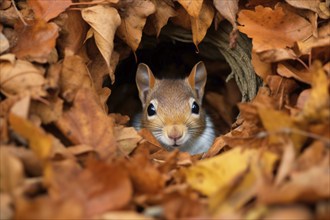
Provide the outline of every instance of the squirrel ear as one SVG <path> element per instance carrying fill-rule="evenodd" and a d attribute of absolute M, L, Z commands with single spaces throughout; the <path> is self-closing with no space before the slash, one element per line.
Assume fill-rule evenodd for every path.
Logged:
<path fill-rule="evenodd" d="M 200 61 L 194 66 L 190 74 L 187 79 L 189 84 L 190 85 L 192 89 L 196 90 L 197 94 L 199 99 L 202 99 L 204 93 L 204 89 L 206 82 L 207 76 L 207 72 L 204 63 L 201 61 Z"/>
<path fill-rule="evenodd" d="M 153 88 L 155 82 L 155 78 L 152 72 L 149 67 L 145 64 L 144 63 L 140 63 L 138 66 L 136 74 L 136 84 L 139 92 L 139 96 L 143 106 L 145 105 L 147 94 L 149 90 Z"/>

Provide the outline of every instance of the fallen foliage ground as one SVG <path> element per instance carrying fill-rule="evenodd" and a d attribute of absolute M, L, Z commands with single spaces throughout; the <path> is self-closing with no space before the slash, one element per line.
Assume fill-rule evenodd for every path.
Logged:
<path fill-rule="evenodd" d="M 0 119 L 1 142 L 0 153 L 0 219 L 172 219 L 181 218 L 252 219 L 327 219 L 330 215 L 330 178 L 329 174 L 330 120 L 329 100 L 330 70 L 330 43 L 329 2 L 320 0 L 302 1 L 288 0 L 284 1 L 192 0 L 95 0 L 91 1 L 1 0 L 0 5 L 0 87 L 1 96 Z M 170 22 L 191 30 L 194 44 L 198 47 L 212 23 L 218 26 L 223 18 L 233 25 L 229 48 L 235 49 L 235 34 L 239 31 L 251 38 L 253 46 L 252 61 L 256 72 L 262 79 L 264 85 L 251 103 L 238 103 L 240 114 L 229 133 L 220 135 L 206 154 L 193 156 L 179 151 L 165 152 L 147 130 L 138 131 L 126 125 L 128 117 L 117 114 L 108 114 L 107 100 L 111 92 L 109 88 L 103 86 L 103 78 L 108 75 L 115 83 L 115 68 L 130 52 L 138 49 L 143 32 L 158 36 L 163 26 Z"/>

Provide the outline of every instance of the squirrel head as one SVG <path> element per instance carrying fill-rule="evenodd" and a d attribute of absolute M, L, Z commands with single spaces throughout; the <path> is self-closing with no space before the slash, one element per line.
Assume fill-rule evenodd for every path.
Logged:
<path fill-rule="evenodd" d="M 140 63 L 137 69 L 136 82 L 143 108 L 142 121 L 142 127 L 149 129 L 158 140 L 168 149 L 186 147 L 194 143 L 194 141 L 205 130 L 205 113 L 201 107 L 207 75 L 205 66 L 203 62 L 198 62 L 193 68 L 189 76 L 184 79 L 159 79 L 155 78 L 151 70 L 146 64 Z"/>

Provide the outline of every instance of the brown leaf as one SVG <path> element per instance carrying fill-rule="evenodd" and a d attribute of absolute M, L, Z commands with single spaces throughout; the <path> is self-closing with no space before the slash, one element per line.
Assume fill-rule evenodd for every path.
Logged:
<path fill-rule="evenodd" d="M 306 54 L 310 54 L 313 48 L 320 47 L 329 47 L 330 37 L 330 24 L 329 22 L 319 27 L 318 30 L 318 36 L 316 37 L 314 36 L 306 40 L 302 40 L 297 42 L 297 45 L 300 53 L 304 55 Z"/>
<path fill-rule="evenodd" d="M 109 7 L 102 5 L 98 5 L 89 7 L 82 10 L 82 16 L 85 21 L 92 27 L 89 31 L 89 34 L 94 36 L 95 42 L 106 63 L 109 70 L 111 69 L 111 58 L 113 50 L 114 44 L 114 36 L 118 27 L 121 22 L 120 16 L 115 8 Z M 111 79 L 114 80 L 114 78 Z M 109 75 L 112 76 L 114 75 Z"/>
<path fill-rule="evenodd" d="M 63 201 L 70 200 L 74 200 L 83 207 L 85 218 L 90 218 L 95 215 L 98 215 L 107 211 L 114 210 L 119 210 L 125 207 L 131 199 L 133 191 L 132 190 L 132 185 L 128 173 L 125 169 L 124 161 L 113 162 L 112 164 L 107 164 L 104 162 L 90 159 L 87 162 L 85 170 L 79 169 L 73 164 L 59 164 L 54 167 L 54 175 L 52 179 L 52 183 L 57 189 L 57 197 Z"/>
<path fill-rule="evenodd" d="M 17 188 L 18 187 L 22 186 L 24 181 L 25 176 L 24 173 L 24 169 L 22 163 L 16 156 L 11 153 L 9 149 L 1 145 L 0 150 L 0 176 L 1 174 L 0 182 L 0 186 L 1 192 L 4 192 L 12 194 Z"/>
<path fill-rule="evenodd" d="M 276 62 L 284 60 L 296 60 L 298 59 L 298 55 L 291 49 L 287 48 L 283 48 L 279 49 L 271 49 L 263 51 L 257 53 L 261 61 L 270 63 L 272 62 Z"/>
<path fill-rule="evenodd" d="M 263 81 L 265 81 L 267 76 L 271 74 L 272 73 L 271 64 L 272 63 L 268 63 L 261 60 L 258 54 L 257 54 L 253 51 L 251 55 L 252 56 L 252 60 L 251 61 L 254 69 L 257 75 L 263 79 Z"/>
<path fill-rule="evenodd" d="M 83 46 L 83 45 L 86 35 L 88 29 L 88 25 L 83 21 L 82 16 L 80 11 L 68 11 L 62 14 L 64 15 L 59 17 L 55 20 L 63 19 L 61 23 L 57 22 L 57 23 L 61 29 L 60 31 L 60 35 L 57 42 L 57 48 L 59 48 L 59 51 L 64 51 L 68 50 L 72 51 L 73 54 L 77 54 L 77 53 Z"/>
<path fill-rule="evenodd" d="M 128 155 L 137 147 L 137 143 L 142 140 L 142 138 L 133 127 L 130 127 L 116 126 L 114 132 L 115 130 L 115 135 L 118 148 L 126 155 Z"/>
<path fill-rule="evenodd" d="M 60 77 L 61 96 L 68 102 L 72 102 L 77 92 L 80 88 L 91 88 L 93 87 L 89 72 L 87 67 L 84 61 L 80 56 L 74 55 L 67 55 L 64 59 L 62 66 L 62 69 Z"/>
<path fill-rule="evenodd" d="M 74 100 L 73 105 L 69 110 L 64 112 L 62 116 L 56 123 L 57 126 L 62 132 L 72 143 L 77 144 L 84 144 L 92 146 L 99 153 L 102 158 L 107 158 L 115 152 L 116 152 L 116 147 L 114 133 L 114 126 L 113 122 L 106 114 L 102 109 L 100 105 L 97 101 L 98 98 L 93 90 L 83 88 L 78 90 Z"/>
<path fill-rule="evenodd" d="M 0 54 L 1 54 L 7 50 L 9 49 L 10 45 L 8 40 L 5 35 L 1 32 L 0 33 Z"/>
<path fill-rule="evenodd" d="M 19 38 L 18 39 L 17 44 L 13 47 L 11 51 L 20 59 L 26 59 L 30 61 L 35 61 L 41 63 L 46 63 L 48 60 L 51 53 L 55 48 L 56 40 L 59 35 L 58 33 L 59 29 L 57 25 L 51 22 L 47 23 L 42 20 L 33 20 L 35 21 L 27 26 L 21 25 L 17 25 L 15 29 L 18 33 Z"/>
<path fill-rule="evenodd" d="M 321 18 L 326 19 L 327 19 L 330 17 L 330 13 L 329 8 L 328 8 L 327 12 L 321 10 L 321 1 L 319 0 L 311 0 L 307 1 L 295 0 L 286 0 L 287 3 L 297 8 L 307 9 L 316 12 Z"/>
<path fill-rule="evenodd" d="M 312 67 L 311 72 L 313 75 L 312 85 L 312 89 L 308 98 L 304 104 L 303 110 L 297 119 L 303 121 L 328 121 L 330 117 L 329 107 L 330 99 L 328 87 L 328 79 L 326 74 L 322 67 L 321 62 L 315 62 Z"/>
<path fill-rule="evenodd" d="M 291 78 L 291 77 L 299 81 L 303 82 L 307 84 L 311 84 L 312 82 L 312 73 L 309 71 L 305 69 L 300 70 L 294 67 L 288 63 L 282 62 L 283 63 L 279 63 L 277 67 L 277 73 L 282 76 L 284 77 Z"/>
<path fill-rule="evenodd" d="M 292 173 L 290 176 L 290 181 L 287 182 L 278 187 L 273 186 L 270 184 L 264 184 L 260 189 L 258 198 L 259 198 L 261 202 L 269 204 L 270 203 L 290 203 L 298 201 L 317 201 L 321 199 L 326 199 L 330 197 L 330 190 L 328 186 L 330 185 L 330 179 L 328 178 L 329 162 L 329 157 L 325 157 L 322 162 L 319 166 L 315 166 L 305 171 Z"/>
<path fill-rule="evenodd" d="M 24 138 L 28 140 L 30 149 L 37 155 L 40 160 L 44 161 L 48 159 L 49 159 L 52 147 L 52 136 L 44 132 L 42 128 L 38 127 L 31 122 L 12 113 L 10 113 L 9 117 L 9 121 L 12 128 L 17 134 Z"/>
<path fill-rule="evenodd" d="M 295 42 L 301 40 L 306 39 L 312 35 L 312 25 L 307 21 L 303 18 L 293 13 L 288 11 L 284 11 L 283 8 L 278 5 L 276 5 L 275 9 L 267 8 L 260 6 L 256 6 L 255 11 L 243 10 L 239 11 L 238 22 L 244 26 L 239 26 L 238 29 L 252 38 L 253 42 L 253 50 L 257 52 L 266 51 L 264 50 L 280 49 L 293 46 Z"/>
<path fill-rule="evenodd" d="M 7 96 L 15 95 L 23 93 L 30 93 L 32 96 L 37 97 L 42 96 L 46 94 L 43 88 L 44 83 L 45 85 L 44 70 L 41 68 L 39 68 L 31 63 L 23 60 L 15 60 L 15 57 L 10 58 L 11 54 L 7 54 L 0 57 L 0 70 L 1 68 L 0 77 L 0 90 Z"/>
<path fill-rule="evenodd" d="M 155 165 L 150 162 L 148 156 L 148 152 L 145 150 L 138 153 L 133 155 L 133 156 L 126 165 L 126 166 L 131 177 L 134 188 L 137 193 L 148 193 L 153 194 L 158 192 L 164 188 L 165 184 L 165 176 L 161 174 L 158 170 Z"/>
<path fill-rule="evenodd" d="M 71 0 L 51 1 L 53 0 L 28 0 L 27 2 L 30 7 L 31 7 L 35 14 L 37 19 L 42 19 L 48 22 L 50 20 L 56 17 L 63 12 L 69 7 L 71 6 L 72 2 Z"/>
<path fill-rule="evenodd" d="M 178 0 L 178 1 L 184 8 L 188 13 L 191 16 L 195 18 L 196 18 L 200 15 L 202 7 L 203 1 L 205 0 Z"/>
<path fill-rule="evenodd" d="M 238 1 L 240 0 L 213 0 L 214 4 L 215 7 L 220 14 L 232 24 L 233 28 L 233 29 L 237 29 L 236 19 L 236 15 L 238 11 Z"/>
<path fill-rule="evenodd" d="M 119 2 L 121 3 L 120 7 L 122 12 L 123 11 L 125 12 L 121 14 L 122 21 L 116 33 L 122 40 L 126 42 L 128 46 L 130 46 L 134 53 L 137 49 L 140 43 L 142 35 L 142 31 L 144 26 L 146 22 L 147 17 L 152 14 L 156 11 L 155 5 L 149 0 L 136 0 L 132 2 L 127 0 Z"/>
<path fill-rule="evenodd" d="M 154 26 L 155 26 L 157 38 L 159 35 L 161 30 L 167 23 L 169 18 L 177 15 L 176 12 L 173 7 L 166 2 L 162 0 L 154 0 L 154 3 L 156 8 L 156 12 L 150 16 L 151 21 L 152 20 Z"/>
<path fill-rule="evenodd" d="M 33 101 L 31 104 L 30 113 L 38 115 L 41 119 L 43 124 L 48 124 L 55 121 L 61 117 L 63 109 L 63 100 L 59 98 L 55 98 L 57 99 L 52 100 L 47 103 L 42 102 L 38 101 Z"/>
<path fill-rule="evenodd" d="M 214 14 L 214 9 L 212 4 L 207 1 L 203 3 L 201 10 L 198 16 L 197 17 L 191 16 L 191 26 L 193 37 L 193 41 L 196 47 L 197 47 L 199 43 L 203 40 L 205 36 L 207 31 L 211 24 L 213 20 Z"/>
<path fill-rule="evenodd" d="M 83 211 L 84 211 L 79 202 L 69 198 L 66 200 L 54 200 L 47 196 L 39 196 L 33 199 L 19 198 L 15 201 L 15 210 L 14 219 L 80 219 L 82 216 Z M 56 209 L 53 208 L 56 207 Z"/>
<path fill-rule="evenodd" d="M 183 7 L 179 7 L 176 11 L 177 16 L 173 17 L 170 19 L 174 24 L 186 29 L 187 30 L 191 30 L 191 17 Z"/>

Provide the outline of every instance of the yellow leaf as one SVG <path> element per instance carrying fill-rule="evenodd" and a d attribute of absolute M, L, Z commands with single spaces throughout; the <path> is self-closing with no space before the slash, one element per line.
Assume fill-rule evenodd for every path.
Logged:
<path fill-rule="evenodd" d="M 237 176 L 247 169 L 251 161 L 259 161 L 259 163 L 263 164 L 263 169 L 267 172 L 271 172 L 273 165 L 277 158 L 277 156 L 270 152 L 264 152 L 259 156 L 257 149 L 250 149 L 234 148 L 234 149 L 212 158 L 198 162 L 196 165 L 191 167 L 186 170 L 187 183 L 192 187 L 205 195 L 210 196 L 229 185 Z M 255 172 L 253 166 L 251 172 Z"/>
<path fill-rule="evenodd" d="M 31 122 L 12 113 L 10 113 L 9 117 L 9 121 L 12 128 L 15 132 L 24 138 L 28 140 L 29 144 L 29 146 L 32 150 L 41 160 L 45 160 L 48 159 L 52 148 L 52 137 L 44 132 L 43 130 L 35 125 Z"/>
<path fill-rule="evenodd" d="M 302 113 L 296 118 L 300 121 L 306 121 L 313 122 L 318 121 L 322 122 L 325 121 L 329 121 L 330 116 L 330 112 L 329 108 L 330 104 L 330 100 L 328 88 L 328 80 L 325 71 L 324 71 L 320 62 L 316 62 L 313 64 L 312 73 L 313 73 L 312 88 L 310 95 L 307 101 L 305 102 Z"/>
<path fill-rule="evenodd" d="M 290 132 L 289 137 L 291 137 L 293 143 L 296 149 L 300 149 L 304 140 L 305 140 L 305 137 L 299 134 L 297 134 L 296 130 L 298 130 L 302 129 L 303 124 L 302 126 L 301 124 L 299 128 L 296 124 L 293 118 L 283 112 L 274 110 L 273 109 L 259 108 L 258 111 L 260 117 L 264 127 L 269 133 L 270 134 L 269 139 L 270 143 L 279 143 L 283 141 L 283 139 L 279 136 L 281 136 L 286 133 Z"/>

